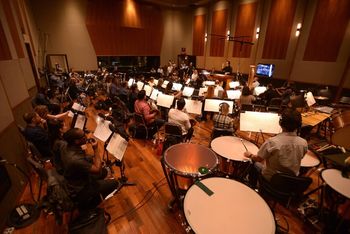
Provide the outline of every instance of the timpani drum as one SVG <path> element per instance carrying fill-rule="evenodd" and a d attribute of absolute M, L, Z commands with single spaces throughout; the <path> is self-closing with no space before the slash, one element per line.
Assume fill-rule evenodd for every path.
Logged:
<path fill-rule="evenodd" d="M 326 169 L 322 171 L 321 176 L 324 182 L 335 191 L 347 198 L 350 199 L 350 179 L 348 178 L 344 178 L 341 171 L 337 169 Z"/>
<path fill-rule="evenodd" d="M 350 111 L 346 111 L 332 116 L 332 124 L 334 131 L 331 137 L 332 142 L 333 144 L 345 147 L 346 149 L 350 149 L 350 143 L 349 139 L 350 135 Z"/>
<path fill-rule="evenodd" d="M 312 168 L 319 166 L 320 162 L 320 160 L 318 158 L 312 151 L 308 150 L 306 154 L 304 156 L 301 161 L 300 175 L 305 175 L 311 167 Z"/>
<path fill-rule="evenodd" d="M 216 168 L 218 163 L 217 157 L 213 151 L 207 147 L 201 145 L 188 143 L 180 143 L 182 144 L 177 144 L 170 147 L 165 151 L 162 161 L 163 168 L 168 180 L 169 185 L 175 196 L 178 190 L 187 190 L 193 183 L 196 179 L 210 175 Z"/>
<path fill-rule="evenodd" d="M 256 155 L 259 149 L 256 145 L 246 140 L 237 137 L 229 136 L 223 136 L 214 139 L 211 143 L 211 147 L 215 153 L 217 153 L 219 159 L 219 163 L 218 170 L 226 175 L 230 175 L 239 176 L 239 168 L 243 165 L 241 164 L 249 161 L 248 158 L 244 157 L 244 152 L 248 151 Z"/>
<path fill-rule="evenodd" d="M 258 233 L 263 234 L 270 234 L 275 233 L 275 222 L 274 217 L 268 205 L 256 192 L 245 185 L 237 181 L 229 179 L 216 177 L 200 180 L 200 183 L 214 193 L 210 196 L 202 187 L 195 184 L 190 187 L 185 196 L 184 201 L 184 214 L 189 225 L 195 233 L 207 234 L 216 233 L 237 233 L 254 234 Z"/>

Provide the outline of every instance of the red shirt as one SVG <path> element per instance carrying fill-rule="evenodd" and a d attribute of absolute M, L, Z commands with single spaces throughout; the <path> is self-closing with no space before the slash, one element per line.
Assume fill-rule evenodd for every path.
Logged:
<path fill-rule="evenodd" d="M 150 113 L 151 111 L 151 109 L 148 103 L 144 100 L 136 100 L 135 102 L 134 109 L 136 113 L 141 114 L 142 114 L 146 122 L 146 124 L 153 122 L 154 118 L 154 114 Z"/>

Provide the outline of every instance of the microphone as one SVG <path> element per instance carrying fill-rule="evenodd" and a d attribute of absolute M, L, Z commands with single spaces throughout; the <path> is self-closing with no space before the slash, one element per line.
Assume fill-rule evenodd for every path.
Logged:
<path fill-rule="evenodd" d="M 129 135 L 125 132 L 124 128 L 116 126 L 114 125 L 116 124 L 111 123 L 110 125 L 109 123 L 109 128 L 112 132 L 117 133 L 127 141 L 129 141 Z"/>

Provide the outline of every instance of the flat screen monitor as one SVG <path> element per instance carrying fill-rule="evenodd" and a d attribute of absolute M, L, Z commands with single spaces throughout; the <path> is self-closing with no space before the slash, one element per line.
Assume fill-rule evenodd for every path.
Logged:
<path fill-rule="evenodd" d="M 271 77 L 272 77 L 274 70 L 275 65 L 273 64 L 260 64 L 260 62 L 257 66 L 256 71 L 256 75 L 260 76 Z"/>

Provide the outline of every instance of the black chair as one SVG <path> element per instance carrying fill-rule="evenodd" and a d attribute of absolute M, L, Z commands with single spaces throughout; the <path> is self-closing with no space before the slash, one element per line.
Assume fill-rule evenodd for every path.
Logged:
<path fill-rule="evenodd" d="M 340 98 L 339 103 L 341 104 L 345 104 L 350 105 L 350 97 L 349 97 L 344 96 Z"/>
<path fill-rule="evenodd" d="M 218 137 L 223 136 L 232 136 L 234 135 L 234 131 L 230 129 L 214 128 L 213 129 L 211 135 L 211 140 L 212 140 Z"/>
<path fill-rule="evenodd" d="M 164 142 L 162 152 L 164 153 L 170 146 L 181 143 L 185 141 L 185 137 L 182 134 L 182 130 L 180 125 L 173 123 L 166 122 L 164 126 L 165 134 Z"/>
<path fill-rule="evenodd" d="M 277 113 L 281 111 L 282 101 L 282 99 L 280 98 L 272 98 L 269 103 L 267 107 L 267 110 L 271 112 L 277 112 Z"/>
<path fill-rule="evenodd" d="M 149 139 L 152 135 L 149 133 L 152 133 L 152 127 L 147 126 L 146 122 L 142 114 L 134 113 L 133 116 L 134 121 L 135 125 L 133 126 L 131 130 L 133 138 Z"/>
<path fill-rule="evenodd" d="M 304 193 L 308 188 L 312 182 L 312 179 L 308 177 L 296 176 L 290 174 L 282 173 L 277 173 L 272 176 L 270 182 L 268 181 L 262 176 L 259 177 L 259 193 L 266 199 L 270 199 L 274 202 L 272 208 L 274 210 L 276 204 L 279 203 L 283 205 L 288 209 L 292 202 L 300 202 L 303 197 Z"/>
<path fill-rule="evenodd" d="M 40 201 L 41 197 L 42 188 L 43 182 L 47 182 L 48 178 L 48 176 L 43 164 L 39 161 L 32 157 L 27 157 L 27 160 L 28 162 L 32 167 L 38 176 L 39 178 L 39 189 L 37 201 Z"/>
<path fill-rule="evenodd" d="M 241 110 L 244 111 L 253 111 L 254 109 L 252 104 L 242 104 L 241 106 Z"/>

